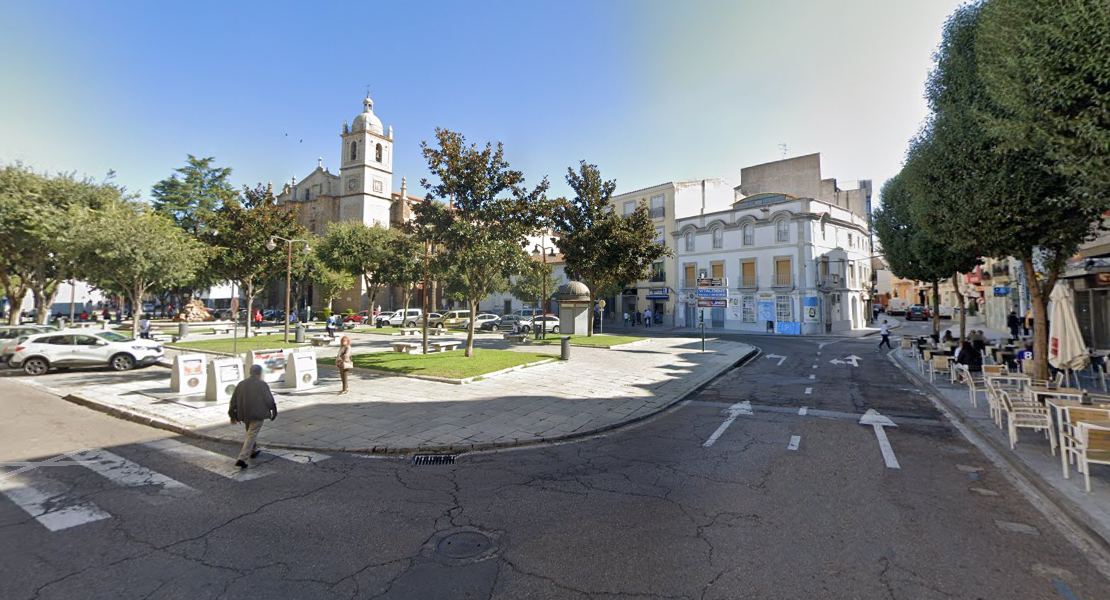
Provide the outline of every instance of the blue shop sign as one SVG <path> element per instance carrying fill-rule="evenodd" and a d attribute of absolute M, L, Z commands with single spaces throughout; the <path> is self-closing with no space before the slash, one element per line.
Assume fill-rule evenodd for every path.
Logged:
<path fill-rule="evenodd" d="M 993 291 L 995 296 L 1004 296 L 1009 295 L 1011 288 L 1007 286 L 994 286 Z"/>
<path fill-rule="evenodd" d="M 669 296 L 670 288 L 650 288 L 645 298 L 649 299 L 669 300 Z"/>

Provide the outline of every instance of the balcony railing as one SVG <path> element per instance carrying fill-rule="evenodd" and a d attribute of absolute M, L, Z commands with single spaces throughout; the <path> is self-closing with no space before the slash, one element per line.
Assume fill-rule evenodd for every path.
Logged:
<path fill-rule="evenodd" d="M 779 287 L 788 287 L 793 286 L 793 276 L 790 274 L 776 274 L 773 281 L 773 285 Z"/>
<path fill-rule="evenodd" d="M 753 288 L 758 286 L 758 280 L 757 276 L 751 275 L 753 276 L 742 276 L 740 279 L 740 286 L 747 288 Z"/>
<path fill-rule="evenodd" d="M 651 282 L 666 282 L 666 276 L 665 272 L 660 271 L 658 272 L 653 272 L 649 280 Z"/>
<path fill-rule="evenodd" d="M 664 218 L 665 214 L 665 207 L 654 207 L 649 209 L 649 217 L 653 219 L 657 219 Z"/>

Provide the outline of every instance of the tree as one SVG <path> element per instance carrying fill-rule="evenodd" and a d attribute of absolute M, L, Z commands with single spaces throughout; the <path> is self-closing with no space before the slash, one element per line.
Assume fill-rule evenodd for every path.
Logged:
<path fill-rule="evenodd" d="M 306 233 L 297 220 L 297 214 L 280 206 L 273 195 L 271 185 L 258 184 L 253 188 L 243 188 L 242 201 L 227 202 L 206 218 L 207 227 L 199 237 L 215 251 L 209 272 L 216 281 L 234 281 L 246 299 L 248 333 L 252 324 L 253 300 L 267 280 L 286 270 L 286 253 L 278 250 L 269 250 L 266 246 L 273 235 L 291 239 L 303 238 Z"/>
<path fill-rule="evenodd" d="M 176 169 L 173 175 L 156 183 L 152 189 L 153 205 L 156 211 L 169 217 L 180 227 L 194 236 L 199 236 L 215 212 L 226 205 L 235 205 L 238 201 L 237 191 L 230 182 L 231 167 L 213 167 L 214 157 L 198 158 L 189 153 L 186 166 Z"/>
<path fill-rule="evenodd" d="M 1041 152 L 1056 172 L 1066 177 L 1073 197 L 1091 212 L 1104 211 L 1110 194 L 1110 85 L 1110 13 L 1104 0 L 1061 0 L 1054 2 L 1039 0 L 992 0 L 984 5 L 978 36 L 978 58 L 985 92 L 1000 111 L 997 117 L 987 116 L 986 128 L 1006 147 Z"/>
<path fill-rule="evenodd" d="M 187 280 L 204 267 L 205 251 L 203 245 L 179 229 L 171 220 L 155 213 L 145 205 L 125 201 L 101 210 L 91 212 L 91 217 L 79 224 L 73 250 L 77 267 L 91 283 L 101 288 L 124 290 L 134 309 L 133 336 L 138 337 L 138 323 L 142 314 L 142 298 L 153 287 L 170 286 Z"/>
<path fill-rule="evenodd" d="M 373 307 L 375 299 L 384 283 L 381 277 L 380 267 L 388 252 L 387 244 L 396 233 L 377 224 L 368 226 L 361 222 L 349 220 L 336 223 L 330 223 L 317 246 L 317 256 L 331 269 L 348 275 L 363 282 L 370 306 Z"/>
<path fill-rule="evenodd" d="M 457 288 L 466 299 L 468 307 L 474 315 L 479 301 L 489 295 L 494 288 L 520 269 L 528 258 L 522 247 L 530 227 L 529 220 L 535 213 L 534 206 L 542 197 L 548 186 L 546 178 L 532 190 L 526 190 L 523 173 L 511 169 L 504 157 L 502 144 L 486 144 L 483 149 L 474 144 L 467 145 L 465 137 L 449 130 L 436 128 L 438 149 L 422 143 L 422 150 L 436 183 L 423 179 L 421 183 L 428 192 L 425 202 L 414 205 L 416 225 L 432 231 L 440 251 L 437 260 L 441 265 L 449 265 L 449 285 Z M 470 319 L 464 356 L 473 357 L 475 319 Z M 450 207 L 435 201 L 436 198 L 451 201 Z"/>
<path fill-rule="evenodd" d="M 594 310 L 594 304 L 600 291 L 615 285 L 624 286 L 645 279 L 652 264 L 673 253 L 665 245 L 654 241 L 656 236 L 654 223 L 649 216 L 647 206 L 642 204 L 631 214 L 621 218 L 609 205 L 616 186 L 615 180 L 604 181 L 597 166 L 581 161 L 578 173 L 568 166 L 566 180 L 575 193 L 574 198 L 560 202 L 555 214 L 555 222 L 562 236 L 559 246 L 565 258 L 567 271 L 585 283 L 590 291 L 590 315 Z M 593 334 L 593 321 L 591 317 L 588 328 L 588 336 Z"/>
<path fill-rule="evenodd" d="M 409 308 L 411 292 L 416 283 L 422 280 L 424 274 L 423 253 L 423 245 L 417 240 L 402 234 L 396 230 L 390 228 L 390 239 L 385 243 L 386 253 L 379 267 L 379 276 L 382 282 L 389 285 L 402 289 L 403 301 L 402 308 Z"/>
<path fill-rule="evenodd" d="M 359 281 L 347 273 L 334 270 L 327 266 L 318 254 L 313 254 L 309 260 L 309 276 L 316 298 L 325 304 L 326 308 L 330 311 L 334 300 L 340 297 L 343 292 L 354 287 Z"/>
<path fill-rule="evenodd" d="M 545 311 L 548 298 L 544 297 L 546 291 L 547 297 L 557 289 L 560 283 L 559 279 L 552 275 L 553 265 L 544 263 L 541 257 L 533 257 L 525 266 L 512 280 L 509 291 L 514 297 L 525 299 L 536 299 L 537 305 L 541 310 Z"/>

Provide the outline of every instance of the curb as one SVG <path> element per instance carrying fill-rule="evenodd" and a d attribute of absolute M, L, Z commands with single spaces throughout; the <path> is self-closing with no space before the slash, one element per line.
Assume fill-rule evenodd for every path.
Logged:
<path fill-rule="evenodd" d="M 923 376 L 902 363 L 893 353 L 901 351 L 897 349 L 888 354 L 888 359 L 898 367 L 906 377 L 917 384 L 942 411 L 947 419 L 975 434 L 983 444 L 987 446 L 1031 487 L 1053 506 L 1062 515 L 1066 518 L 1069 524 L 1095 544 L 1105 555 L 1110 555 L 1110 539 L 1089 524 L 1085 513 L 1072 502 L 1049 484 L 1042 480 L 1041 476 L 1027 466 L 1006 446 L 1000 443 L 984 432 L 978 424 L 963 417 L 937 388 Z"/>
<path fill-rule="evenodd" d="M 535 438 L 510 442 L 494 443 L 433 445 L 412 447 L 375 446 L 367 448 L 331 448 L 293 444 L 267 443 L 265 447 L 318 452 L 342 452 L 347 453 L 397 455 L 420 453 L 448 453 L 463 454 L 483 451 L 516 448 L 576 440 L 637 423 L 671 410 L 692 395 L 700 391 L 729 371 L 748 362 L 763 351 L 752 345 L 752 349 L 719 373 L 679 395 L 674 400 L 652 412 L 591 429 L 559 436 Z M 228 444 L 238 444 L 238 441 L 198 432 L 173 422 L 128 411 L 76 394 L 68 394 L 62 399 L 124 420 L 172 432 L 183 436 Z"/>

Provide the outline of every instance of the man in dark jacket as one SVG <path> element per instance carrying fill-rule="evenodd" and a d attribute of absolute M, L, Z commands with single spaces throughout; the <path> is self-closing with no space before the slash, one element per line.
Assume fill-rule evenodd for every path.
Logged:
<path fill-rule="evenodd" d="M 276 420 L 277 412 L 275 400 L 267 383 L 262 380 L 262 365 L 253 365 L 250 370 L 250 377 L 237 384 L 230 401 L 229 416 L 233 425 L 243 421 L 246 429 L 246 439 L 235 464 L 241 468 L 247 468 L 246 458 L 256 458 L 261 451 L 255 448 L 258 434 L 265 419 Z"/>
<path fill-rule="evenodd" d="M 1019 329 L 1021 325 L 1021 319 L 1017 316 L 1016 311 L 1011 311 L 1007 319 L 1007 327 L 1009 328 L 1011 335 L 1011 340 L 1015 341 L 1019 339 Z"/>

